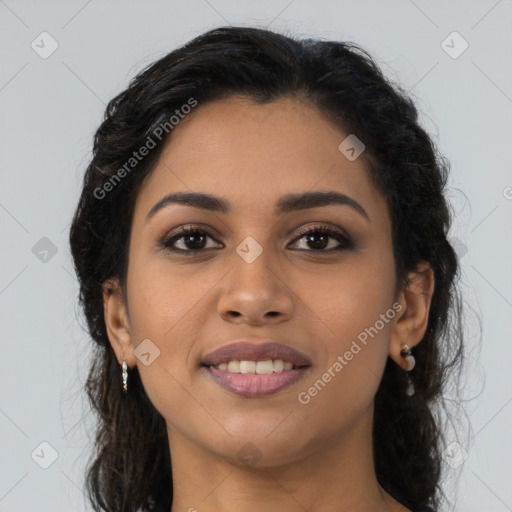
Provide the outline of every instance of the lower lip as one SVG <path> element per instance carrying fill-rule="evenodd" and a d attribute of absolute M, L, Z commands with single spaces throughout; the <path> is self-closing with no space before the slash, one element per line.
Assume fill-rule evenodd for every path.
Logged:
<path fill-rule="evenodd" d="M 303 378 L 310 367 L 306 367 L 283 371 L 278 373 L 264 374 L 248 374 L 234 373 L 206 366 L 203 367 L 210 377 L 219 385 L 225 389 L 239 395 L 251 398 L 266 396 L 277 392 L 294 384 Z"/>

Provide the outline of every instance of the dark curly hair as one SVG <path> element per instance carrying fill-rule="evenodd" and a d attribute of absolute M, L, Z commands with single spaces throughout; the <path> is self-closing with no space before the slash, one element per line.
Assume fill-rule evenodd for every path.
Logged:
<path fill-rule="evenodd" d="M 86 386 L 88 398 L 99 417 L 95 439 L 95 452 L 87 469 L 87 493 L 96 511 L 127 512 L 150 508 L 156 501 L 172 506 L 171 463 L 165 421 L 147 397 L 136 367 L 130 370 L 130 393 L 122 394 L 119 366 L 106 334 L 101 286 L 110 278 L 117 277 L 124 286 L 134 204 L 142 182 L 153 169 L 171 130 L 167 130 L 155 148 L 119 180 L 119 171 L 153 132 L 192 99 L 200 105 L 239 94 L 263 105 L 283 97 L 294 97 L 312 103 L 324 116 L 348 133 L 354 133 L 365 143 L 364 161 L 372 181 L 386 199 L 392 223 L 392 236 L 397 282 L 405 287 L 408 272 L 416 270 L 421 262 L 428 262 L 434 270 L 435 285 L 426 333 L 414 350 L 417 365 L 411 373 L 404 372 L 389 357 L 374 403 L 373 445 L 375 469 L 379 484 L 390 494 L 405 503 L 438 507 L 445 495 L 441 487 L 443 433 L 439 412 L 447 407 L 442 397 L 447 378 L 461 366 L 463 351 L 461 295 L 456 280 L 460 271 L 457 257 L 447 237 L 452 219 L 444 194 L 449 166 L 419 122 L 416 106 L 405 91 L 387 79 L 367 51 L 352 43 L 295 38 L 260 28 L 221 27 L 206 32 L 143 69 L 130 83 L 129 87 L 109 102 L 104 119 L 95 135 L 92 159 L 85 173 L 83 188 L 71 227 L 70 245 L 80 286 L 80 301 L 95 348 Z M 408 374 L 416 389 L 412 397 L 406 393 Z"/>

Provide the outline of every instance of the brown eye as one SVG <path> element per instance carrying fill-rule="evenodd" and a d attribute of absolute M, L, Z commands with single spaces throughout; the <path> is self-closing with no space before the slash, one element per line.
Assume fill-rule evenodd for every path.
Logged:
<path fill-rule="evenodd" d="M 217 248 L 221 248 L 222 244 L 215 243 L 208 245 L 208 239 L 215 240 L 211 232 L 203 228 L 188 226 L 180 226 L 160 242 L 160 246 L 166 250 L 176 253 L 191 254 L 203 252 L 207 249 Z M 295 245 L 299 241 L 304 239 L 306 248 L 299 248 L 300 251 L 324 253 L 336 252 L 352 248 L 353 244 L 349 238 L 342 232 L 327 226 L 318 226 L 303 231 L 294 241 Z M 330 247 L 333 243 L 332 240 L 335 240 L 334 246 Z"/>
<path fill-rule="evenodd" d="M 165 249 L 173 252 L 192 253 L 201 251 L 208 248 L 217 247 L 215 244 L 213 246 L 207 247 L 207 242 L 208 238 L 213 239 L 212 234 L 207 230 L 194 227 L 180 227 L 177 233 L 175 230 L 171 235 L 164 238 L 160 244 Z M 181 247 L 176 247 L 177 243 L 181 244 Z"/>
<path fill-rule="evenodd" d="M 320 252 L 326 252 L 339 251 L 351 248 L 352 244 L 351 240 L 343 233 L 327 226 L 321 226 L 319 227 L 311 228 L 301 233 L 301 234 L 295 241 L 304 239 L 307 246 L 311 249 L 298 249 L 301 250 Z M 337 241 L 339 245 L 333 247 L 329 247 L 329 239 L 333 239 Z"/>

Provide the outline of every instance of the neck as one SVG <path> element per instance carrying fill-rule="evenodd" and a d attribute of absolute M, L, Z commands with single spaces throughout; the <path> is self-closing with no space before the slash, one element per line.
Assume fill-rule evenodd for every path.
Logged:
<path fill-rule="evenodd" d="M 349 433 L 335 433 L 329 438 L 314 440 L 309 447 L 301 447 L 300 455 L 295 453 L 282 463 L 275 463 L 264 457 L 254 463 L 245 464 L 236 458 L 237 448 L 233 450 L 235 457 L 224 457 L 198 446 L 176 431 L 168 428 L 173 474 L 173 503 L 171 512 L 193 511 L 202 512 L 262 512 L 294 512 L 306 510 L 310 512 L 323 512 L 335 509 L 356 512 L 405 512 L 409 510 L 397 502 L 379 486 L 375 475 L 372 448 L 372 409 Z"/>

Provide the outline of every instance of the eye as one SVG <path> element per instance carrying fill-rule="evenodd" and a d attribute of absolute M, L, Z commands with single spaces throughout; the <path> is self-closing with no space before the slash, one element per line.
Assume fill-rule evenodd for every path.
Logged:
<path fill-rule="evenodd" d="M 305 239 L 305 244 L 311 244 L 310 247 L 313 246 L 313 250 L 303 249 L 298 250 L 305 250 L 308 252 L 329 252 L 346 250 L 352 247 L 352 241 L 343 232 L 327 226 L 317 226 L 319 227 L 310 228 L 302 231 L 301 235 L 294 241 Z M 330 238 L 338 241 L 338 246 L 332 247 L 326 249 L 329 245 L 328 239 Z"/>
<path fill-rule="evenodd" d="M 181 226 L 174 230 L 159 243 L 162 248 L 172 252 L 186 254 L 190 255 L 202 252 L 206 249 L 221 248 L 223 244 L 215 243 L 208 245 L 208 239 L 215 240 L 211 232 L 206 229 L 192 226 Z M 307 248 L 299 248 L 300 251 L 313 252 L 336 252 L 352 248 L 353 244 L 349 237 L 340 230 L 335 229 L 328 226 L 318 226 L 311 228 L 307 228 L 300 230 L 300 236 L 294 239 L 294 244 L 298 241 L 305 240 L 304 244 Z M 337 246 L 329 247 L 329 239 L 333 239 L 338 242 Z"/>
<path fill-rule="evenodd" d="M 190 226 L 180 226 L 180 227 L 167 236 L 160 242 L 160 246 L 165 249 L 174 252 L 188 253 L 190 254 L 200 252 L 206 248 L 212 248 L 212 246 L 208 247 L 206 241 L 209 238 L 213 239 L 212 235 L 207 229 Z M 176 242 L 181 243 L 182 247 L 181 248 L 175 247 Z M 213 243 L 213 247 L 217 247 L 219 246 Z"/>

